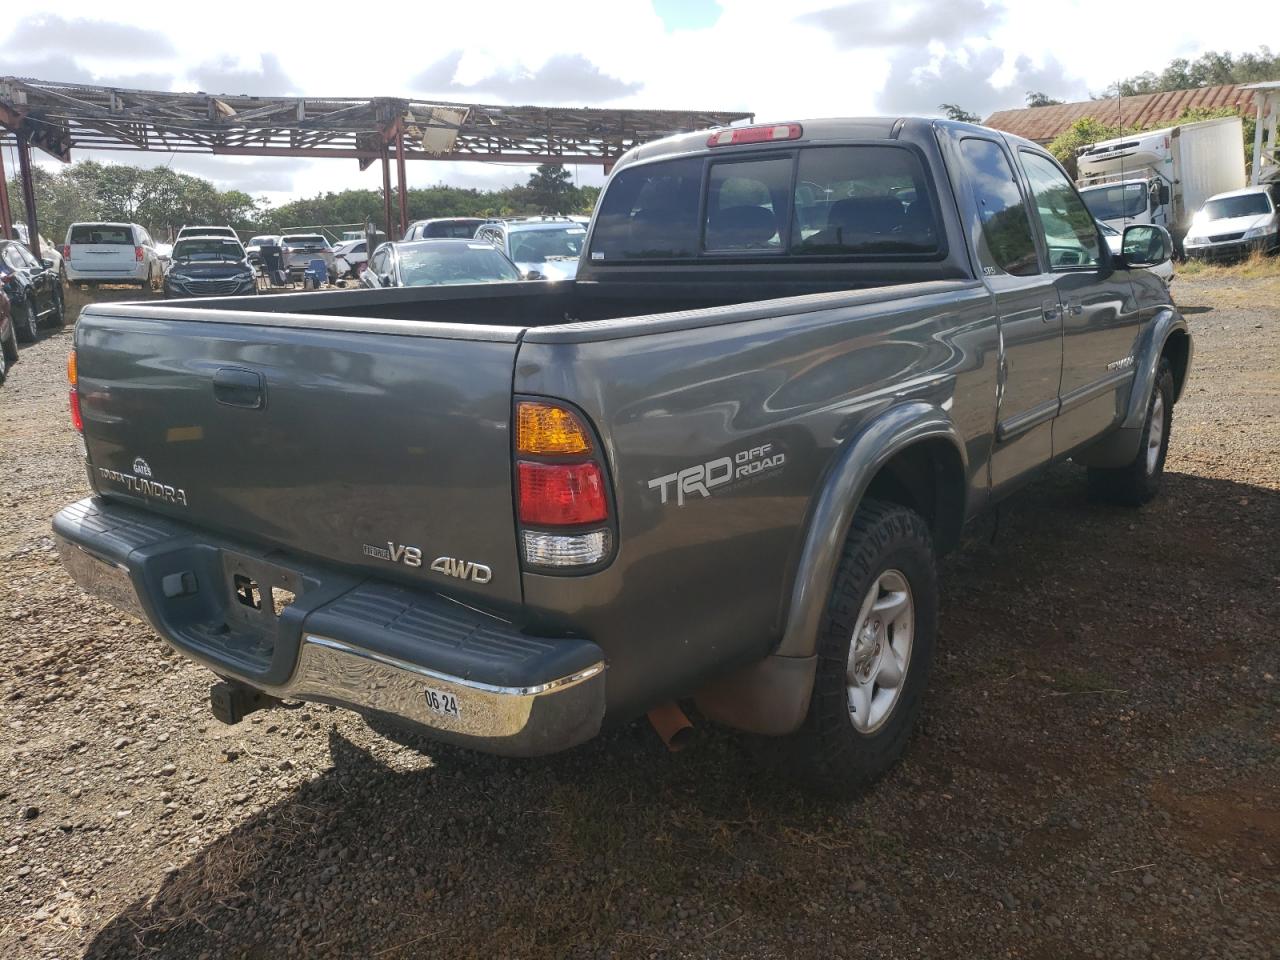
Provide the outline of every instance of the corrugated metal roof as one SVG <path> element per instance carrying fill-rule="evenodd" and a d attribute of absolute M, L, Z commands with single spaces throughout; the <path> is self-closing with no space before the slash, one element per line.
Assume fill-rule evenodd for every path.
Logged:
<path fill-rule="evenodd" d="M 1125 97 L 1094 100 L 1050 106 L 1000 111 L 992 114 L 984 121 L 985 125 L 1041 143 L 1048 143 L 1080 118 L 1092 117 L 1107 125 L 1118 126 L 1122 119 L 1125 130 L 1151 127 L 1173 122 L 1191 107 L 1234 107 L 1244 115 L 1250 115 L 1254 112 L 1253 92 L 1240 83 Z"/>

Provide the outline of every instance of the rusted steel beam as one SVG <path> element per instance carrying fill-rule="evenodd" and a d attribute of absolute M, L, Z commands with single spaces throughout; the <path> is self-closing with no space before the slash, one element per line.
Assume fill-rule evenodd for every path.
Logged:
<path fill-rule="evenodd" d="M 25 130 L 17 133 L 17 145 L 20 173 L 20 178 L 26 210 L 26 221 L 28 229 L 29 249 L 36 258 L 40 259 L 41 255 L 33 176 L 30 158 L 30 146 L 28 134 Z"/>
<path fill-rule="evenodd" d="M 0 150 L 0 234 L 3 238 L 12 240 L 14 236 L 12 221 L 12 216 L 7 183 L 7 175 L 5 170 L 2 150 Z"/>
<path fill-rule="evenodd" d="M 408 228 L 407 186 L 403 126 L 398 129 L 395 140 L 399 206 L 400 228 L 397 235 L 402 236 L 406 233 Z"/>
<path fill-rule="evenodd" d="M 384 147 L 381 158 L 384 208 L 384 219 L 386 226 L 386 233 L 389 240 L 393 238 L 390 172 L 390 164 L 388 155 Z M 373 251 L 367 251 L 371 257 Z"/>

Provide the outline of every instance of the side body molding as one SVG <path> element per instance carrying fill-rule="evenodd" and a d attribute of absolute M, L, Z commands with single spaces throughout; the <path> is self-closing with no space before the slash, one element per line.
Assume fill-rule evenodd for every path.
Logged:
<path fill-rule="evenodd" d="M 807 713 L 817 662 L 816 648 L 818 628 L 846 533 L 867 488 L 878 471 L 898 453 L 915 443 L 942 437 L 955 447 L 967 474 L 963 444 L 948 414 L 936 405 L 918 400 L 891 408 L 875 419 L 836 455 L 810 511 L 804 545 L 800 556 L 779 646 L 772 655 L 704 688 L 696 697 L 699 709 L 709 718 L 746 731 L 777 736 L 798 729 Z"/>

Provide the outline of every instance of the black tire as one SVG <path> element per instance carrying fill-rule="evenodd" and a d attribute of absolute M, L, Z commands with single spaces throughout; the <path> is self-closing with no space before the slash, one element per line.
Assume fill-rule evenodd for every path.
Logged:
<path fill-rule="evenodd" d="M 0 349 L 0 385 L 3 385 L 7 379 L 8 370 L 14 361 L 15 357 L 11 357 L 10 353 L 9 344 L 6 338 L 4 343 L 0 345 L 4 349 Z M 16 348 L 14 353 L 16 356 Z"/>
<path fill-rule="evenodd" d="M 0 353 L 2 353 L 8 367 L 18 362 L 19 356 L 16 334 L 16 328 L 11 321 L 8 336 L 0 344 Z"/>
<path fill-rule="evenodd" d="M 1164 469 L 1171 429 L 1175 392 L 1172 370 L 1167 358 L 1162 358 L 1158 367 L 1137 453 L 1129 464 L 1118 468 L 1088 468 L 1088 485 L 1092 496 L 1103 501 L 1134 507 L 1147 503 L 1158 494 Z M 1158 420 L 1160 433 L 1153 443 L 1152 431 Z"/>
<path fill-rule="evenodd" d="M 35 304 L 29 295 L 21 301 L 12 304 L 12 317 L 17 339 L 24 343 L 34 343 L 38 338 L 38 317 Z"/>
<path fill-rule="evenodd" d="M 52 328 L 61 329 L 65 326 L 65 300 L 62 291 L 60 287 L 56 287 L 54 291 L 53 302 L 53 311 L 46 320 L 46 325 Z"/>
<path fill-rule="evenodd" d="M 938 597 L 933 545 L 928 526 L 919 514 L 895 504 L 867 499 L 859 508 L 847 535 L 819 632 L 815 684 L 807 716 L 801 730 L 782 741 L 780 754 L 793 774 L 818 793 L 841 798 L 855 797 L 882 776 L 902 754 L 920 709 L 931 663 L 936 632 Z M 904 581 L 912 612 L 908 651 L 895 697 L 885 716 L 865 732 L 855 725 L 849 680 L 851 646 L 865 621 L 881 625 L 873 612 L 862 620 L 863 606 L 896 574 Z M 885 622 L 882 637 L 885 648 L 895 644 L 894 628 Z M 882 641 L 878 640 L 870 648 L 879 663 Z M 872 684 L 876 698 L 886 691 Z"/>

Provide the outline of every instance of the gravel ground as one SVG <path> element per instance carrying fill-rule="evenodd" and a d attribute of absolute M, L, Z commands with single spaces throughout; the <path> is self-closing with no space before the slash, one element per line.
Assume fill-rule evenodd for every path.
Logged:
<path fill-rule="evenodd" d="M 817 802 L 758 769 L 744 740 L 704 724 L 689 750 L 669 756 L 646 727 L 636 724 L 551 760 L 519 762 L 385 739 L 354 715 L 320 706 L 264 712 L 228 729 L 207 715 L 208 674 L 169 652 L 147 628 L 80 592 L 59 569 L 48 532 L 49 516 L 86 489 L 68 418 L 63 369 L 69 330 L 27 347 L 0 399 L 0 714 L 0 957 L 773 957 L 1280 958 L 1280 664 L 1276 625 L 1280 618 L 1280 278 L 1246 280 L 1217 276 L 1178 281 L 1176 293 L 1198 337 L 1195 373 L 1176 415 L 1164 497 L 1138 513 L 1088 503 L 1080 470 L 1066 465 L 1007 506 L 995 542 L 980 541 L 945 563 L 939 656 L 922 727 L 900 766 L 860 803 Z"/>

